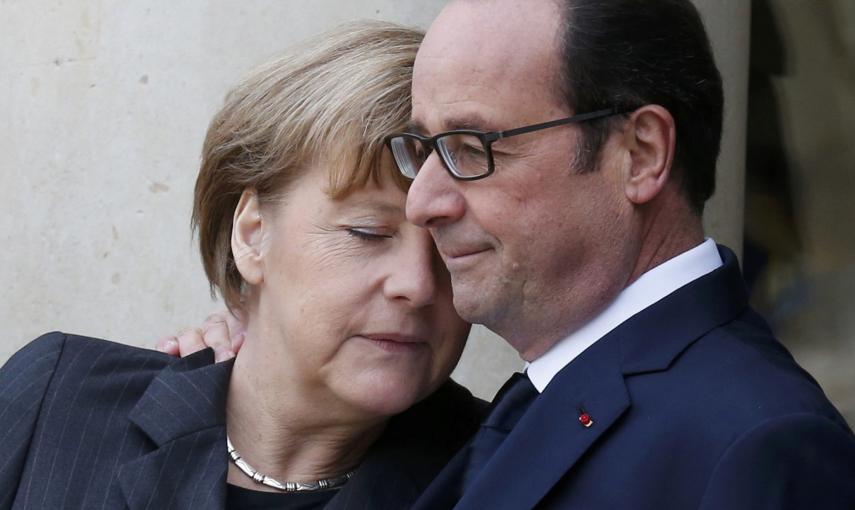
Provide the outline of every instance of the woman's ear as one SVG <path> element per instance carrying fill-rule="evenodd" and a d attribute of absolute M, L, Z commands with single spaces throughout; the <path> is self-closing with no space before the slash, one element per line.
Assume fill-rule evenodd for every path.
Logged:
<path fill-rule="evenodd" d="M 261 214 L 259 200 L 255 190 L 248 189 L 243 191 L 234 213 L 231 241 L 231 248 L 237 268 L 246 282 L 251 285 L 257 285 L 263 282 L 263 273 L 262 246 L 264 222 Z"/>
<path fill-rule="evenodd" d="M 631 116 L 624 132 L 630 151 L 631 164 L 625 183 L 625 190 L 627 198 L 636 205 L 644 204 L 655 198 L 666 184 L 671 173 L 675 147 L 676 132 L 674 119 L 668 110 L 658 105 L 646 105 L 635 111 Z"/>

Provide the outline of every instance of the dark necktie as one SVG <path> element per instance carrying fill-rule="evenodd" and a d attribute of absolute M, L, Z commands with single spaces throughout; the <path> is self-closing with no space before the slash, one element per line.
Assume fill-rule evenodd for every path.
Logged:
<path fill-rule="evenodd" d="M 538 394 L 537 390 L 526 375 L 515 373 L 503 386 L 499 391 L 493 402 L 490 412 L 471 442 L 469 448 L 469 457 L 464 476 L 464 489 L 468 488 L 522 416 Z"/>

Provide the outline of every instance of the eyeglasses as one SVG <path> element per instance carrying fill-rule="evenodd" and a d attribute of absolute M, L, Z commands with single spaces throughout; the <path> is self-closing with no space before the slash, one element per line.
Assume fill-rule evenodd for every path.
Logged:
<path fill-rule="evenodd" d="M 412 133 L 393 134 L 386 138 L 386 143 L 393 155 L 400 172 L 409 179 L 414 179 L 422 166 L 433 151 L 437 151 L 443 164 L 453 178 L 461 180 L 475 180 L 483 178 L 494 172 L 494 160 L 491 143 L 501 139 L 573 123 L 580 123 L 619 114 L 625 112 L 616 108 L 610 108 L 504 131 L 488 132 L 466 129 L 454 130 L 427 137 Z"/>

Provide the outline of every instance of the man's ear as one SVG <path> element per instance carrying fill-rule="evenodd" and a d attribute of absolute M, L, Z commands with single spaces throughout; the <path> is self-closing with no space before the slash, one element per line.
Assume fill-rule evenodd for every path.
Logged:
<path fill-rule="evenodd" d="M 234 213 L 231 241 L 231 247 L 237 268 L 246 282 L 251 285 L 257 285 L 263 282 L 263 273 L 262 246 L 264 222 L 261 214 L 259 201 L 256 191 L 248 189 L 243 191 Z"/>
<path fill-rule="evenodd" d="M 633 112 L 625 127 L 625 140 L 629 149 L 631 162 L 625 183 L 625 190 L 627 198 L 636 205 L 644 204 L 655 198 L 666 184 L 670 175 L 674 156 L 676 135 L 674 119 L 668 110 L 658 105 L 646 105 Z"/>

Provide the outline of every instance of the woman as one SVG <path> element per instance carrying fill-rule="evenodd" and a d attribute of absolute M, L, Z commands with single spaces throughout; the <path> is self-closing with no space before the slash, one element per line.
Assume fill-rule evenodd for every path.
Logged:
<path fill-rule="evenodd" d="M 405 185 L 383 147 L 385 134 L 400 130 L 408 118 L 410 69 L 422 34 L 383 23 L 360 23 L 309 42 L 257 71 L 231 93 L 208 129 L 192 214 L 210 284 L 246 321 L 245 341 L 236 360 L 215 365 L 210 349 L 180 360 L 160 353 L 62 333 L 47 334 L 20 351 L 0 370 L 0 434 L 8 451 L 0 463 L 0 508 L 406 508 L 478 425 L 480 406 L 467 392 L 447 379 L 460 354 L 469 328 L 453 311 L 450 283 L 427 232 L 405 221 Z"/>

